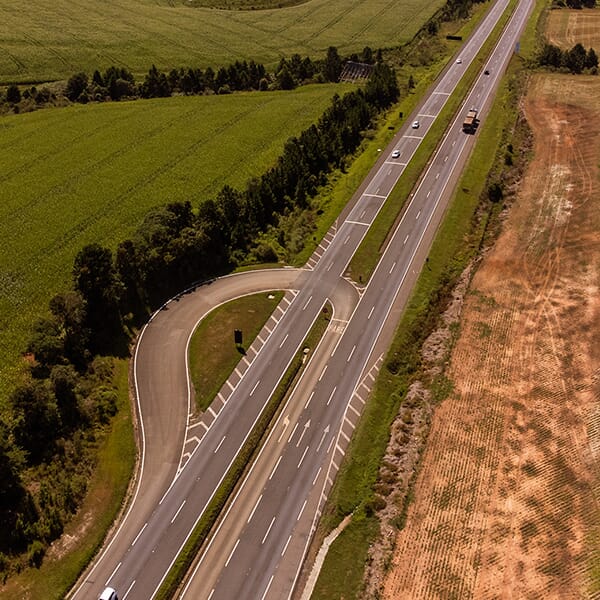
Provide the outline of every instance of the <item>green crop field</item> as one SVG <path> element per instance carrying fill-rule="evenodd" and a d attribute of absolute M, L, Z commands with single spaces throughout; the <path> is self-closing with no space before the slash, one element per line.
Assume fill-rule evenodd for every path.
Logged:
<path fill-rule="evenodd" d="M 69 286 L 73 257 L 84 245 L 95 241 L 114 247 L 135 229 L 150 207 L 177 200 L 191 200 L 194 205 L 216 193 L 225 183 L 240 187 L 253 175 L 259 174 L 274 163 L 288 137 L 297 134 L 321 115 L 334 92 L 349 89 L 348 85 L 309 85 L 290 92 L 239 93 L 228 96 L 183 97 L 49 109 L 0 119 L 0 333 L 0 400 L 9 390 L 33 320 L 45 313 L 49 298 Z"/>
<path fill-rule="evenodd" d="M 249 11 L 234 10 L 230 11 L 193 7 L 194 0 L 43 0 L 36 0 L 32 6 L 19 0 L 2 0 L 0 6 L 0 82 L 33 82 L 64 79 L 81 70 L 91 73 L 96 68 L 103 69 L 111 65 L 126 66 L 139 77 L 154 63 L 161 70 L 190 65 L 201 67 L 227 64 L 237 59 L 250 59 L 270 65 L 293 53 L 313 56 L 323 55 L 329 45 L 337 46 L 342 54 L 361 51 L 366 44 L 374 48 L 395 46 L 410 39 L 432 14 L 443 4 L 443 0 L 314 0 L 284 9 Z"/>

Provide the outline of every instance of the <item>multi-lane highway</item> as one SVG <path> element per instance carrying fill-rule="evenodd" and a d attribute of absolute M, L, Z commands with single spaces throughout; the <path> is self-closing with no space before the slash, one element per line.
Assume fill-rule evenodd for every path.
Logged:
<path fill-rule="evenodd" d="M 402 172 L 507 5 L 507 0 L 499 0 L 460 52 L 461 63 L 451 63 L 410 121 L 419 120 L 419 129 L 403 128 L 378 162 L 344 218 L 337 223 L 303 272 L 283 270 L 270 281 L 250 284 L 234 276 L 186 295 L 159 311 L 143 333 L 137 347 L 135 369 L 142 448 L 141 471 L 132 508 L 102 554 L 74 592 L 72 598 L 96 598 L 106 584 L 118 589 L 121 599 L 152 599 L 213 495 L 325 302 L 332 299 L 336 309 L 328 332 L 310 362 L 211 541 L 204 550 L 182 595 L 187 598 L 285 598 L 291 594 L 312 530 L 362 408 L 386 338 L 394 308 L 403 304 L 421 267 L 473 138 L 461 132 L 462 112 L 452 124 L 429 165 L 373 275 L 359 296 L 342 277 L 350 260 Z M 290 289 L 254 351 L 245 358 L 200 423 L 188 422 L 190 410 L 185 350 L 192 326 L 218 299 L 257 289 Z M 489 75 L 480 74 L 464 106 L 478 106 L 482 119 L 531 8 L 531 0 L 522 0 L 486 66 Z"/>

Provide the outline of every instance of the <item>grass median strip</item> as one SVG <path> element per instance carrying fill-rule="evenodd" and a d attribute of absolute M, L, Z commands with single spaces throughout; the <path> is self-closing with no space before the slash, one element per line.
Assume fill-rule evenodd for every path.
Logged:
<path fill-rule="evenodd" d="M 282 291 L 249 295 L 229 302 L 214 309 L 199 324 L 190 341 L 189 356 L 190 372 L 195 391 L 196 409 L 200 411 L 206 410 L 238 363 L 242 355 L 259 333 L 283 297 Z M 234 331 L 237 329 L 241 331 L 246 342 L 239 345 L 234 343 Z"/>
<path fill-rule="evenodd" d="M 327 328 L 332 311 L 329 305 L 327 311 L 323 310 L 308 334 L 302 346 L 293 359 L 279 385 L 271 397 L 263 412 L 205 511 L 155 597 L 158 600 L 166 600 L 172 597 L 194 560 L 244 473 L 258 452 L 271 424 L 288 392 L 299 374 L 305 362 L 304 348 L 314 349 Z"/>

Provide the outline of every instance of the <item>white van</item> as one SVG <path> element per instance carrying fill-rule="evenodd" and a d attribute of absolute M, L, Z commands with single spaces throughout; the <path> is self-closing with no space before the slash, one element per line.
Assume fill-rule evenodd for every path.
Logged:
<path fill-rule="evenodd" d="M 99 600 L 118 600 L 118 597 L 116 592 L 113 588 L 109 587 L 107 587 L 102 593 L 99 598 Z"/>

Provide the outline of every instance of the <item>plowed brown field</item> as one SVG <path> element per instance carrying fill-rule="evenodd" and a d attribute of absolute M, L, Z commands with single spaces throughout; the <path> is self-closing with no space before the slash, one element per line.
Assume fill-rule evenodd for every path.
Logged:
<path fill-rule="evenodd" d="M 593 9 L 572 10 L 562 9 L 550 11 L 546 25 L 546 34 L 548 41 L 564 49 L 569 49 L 577 43 L 581 43 L 586 48 L 593 47 L 596 51 L 600 52 L 599 42 L 600 38 L 600 11 Z"/>
<path fill-rule="evenodd" d="M 534 134 L 534 157 L 499 237 L 476 274 L 464 306 L 460 337 L 453 352 L 449 375 L 454 383 L 454 394 L 437 407 L 405 528 L 399 533 L 393 563 L 385 584 L 385 599 L 600 598 L 600 184 L 600 82 L 597 77 L 533 76 L 523 107 Z"/>

